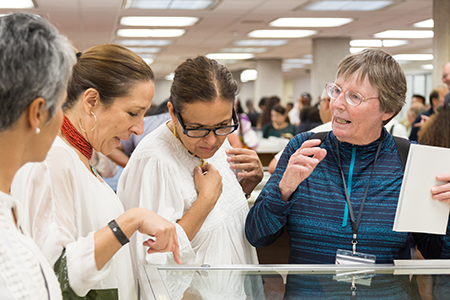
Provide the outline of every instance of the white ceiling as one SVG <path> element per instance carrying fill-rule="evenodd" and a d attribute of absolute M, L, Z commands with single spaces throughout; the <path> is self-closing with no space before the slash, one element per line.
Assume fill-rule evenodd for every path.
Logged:
<path fill-rule="evenodd" d="M 267 24 L 280 17 L 346 17 L 355 18 L 354 22 L 340 27 L 330 28 L 312 28 L 318 31 L 316 35 L 306 38 L 290 39 L 286 45 L 271 47 L 265 53 L 256 53 L 253 60 L 226 65 L 232 70 L 238 70 L 255 66 L 255 59 L 266 58 L 277 58 L 286 59 L 299 58 L 312 53 L 312 39 L 318 37 L 349 37 L 353 39 L 374 39 L 373 34 L 390 29 L 415 29 L 412 24 L 432 17 L 433 0 L 401 0 L 390 6 L 374 12 L 320 12 L 304 11 L 298 8 L 313 0 L 222 0 L 213 9 L 196 11 L 188 10 L 151 10 L 123 9 L 123 0 L 34 0 L 38 8 L 25 10 L 25 11 L 38 14 L 46 18 L 71 40 L 74 46 L 81 51 L 98 44 L 116 42 L 116 31 L 124 26 L 119 26 L 119 17 L 124 16 L 192 16 L 201 18 L 195 25 L 186 28 L 186 32 L 182 37 L 172 38 L 172 44 L 164 47 L 157 53 L 151 66 L 158 78 L 162 78 L 173 71 L 178 64 L 185 59 L 196 55 L 220 52 L 222 48 L 237 47 L 233 44 L 238 40 L 248 39 L 247 34 L 254 29 L 275 29 Z M 431 53 L 432 39 L 410 39 L 407 45 L 384 49 L 392 54 L 411 53 Z M 309 65 L 304 68 L 285 73 L 286 78 L 298 77 L 306 73 Z M 13 11 L 0 9 L 0 14 Z"/>

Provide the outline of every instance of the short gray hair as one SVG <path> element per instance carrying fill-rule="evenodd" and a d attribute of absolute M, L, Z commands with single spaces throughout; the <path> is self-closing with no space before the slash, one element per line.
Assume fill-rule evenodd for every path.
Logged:
<path fill-rule="evenodd" d="M 76 60 L 75 52 L 64 36 L 60 35 L 56 29 L 48 22 L 42 18 L 31 14 L 15 13 L 0 17 L 0 131 L 10 128 L 20 117 L 32 101 L 39 97 L 44 98 L 51 119 L 57 108 L 57 101 L 65 91 L 72 67 Z"/>
<path fill-rule="evenodd" d="M 342 77 L 345 79 L 352 77 L 356 72 L 358 75 L 358 79 L 361 83 L 367 77 L 371 85 L 377 89 L 380 106 L 380 110 L 385 113 L 394 113 L 392 117 L 384 122 L 385 124 L 388 122 L 400 112 L 405 103 L 407 87 L 406 79 L 403 71 L 398 62 L 389 54 L 384 51 L 376 49 L 366 49 L 360 52 L 346 56 L 339 64 L 336 77 Z"/>

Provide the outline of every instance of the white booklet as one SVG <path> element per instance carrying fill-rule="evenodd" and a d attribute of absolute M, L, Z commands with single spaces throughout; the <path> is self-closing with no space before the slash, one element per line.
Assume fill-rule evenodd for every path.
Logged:
<path fill-rule="evenodd" d="M 449 217 L 450 205 L 431 198 L 431 190 L 434 186 L 446 183 L 437 180 L 436 175 L 450 172 L 450 149 L 445 148 L 411 144 L 399 198 L 393 229 L 394 231 L 407 232 L 415 232 L 439 234 L 446 234 L 447 225 Z"/>

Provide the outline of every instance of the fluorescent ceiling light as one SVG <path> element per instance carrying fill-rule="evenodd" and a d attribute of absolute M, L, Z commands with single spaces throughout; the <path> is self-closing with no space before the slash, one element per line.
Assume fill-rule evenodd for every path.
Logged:
<path fill-rule="evenodd" d="M 368 49 L 366 48 L 358 48 L 352 47 L 349 49 L 350 53 L 354 54 L 352 53 L 357 53 L 363 51 L 364 49 Z"/>
<path fill-rule="evenodd" d="M 198 20 L 200 18 L 192 17 L 144 17 L 122 17 L 120 21 L 120 25 L 131 26 L 162 26 L 171 27 L 190 26 L 194 25 Z"/>
<path fill-rule="evenodd" d="M 350 46 L 353 47 L 382 47 L 382 41 L 380 40 L 351 40 L 350 42 Z"/>
<path fill-rule="evenodd" d="M 262 53 L 267 51 L 267 48 L 223 48 L 219 51 L 223 52 L 239 53 Z"/>
<path fill-rule="evenodd" d="M 309 36 L 313 35 L 317 33 L 317 31 L 313 30 L 254 30 L 248 34 L 248 36 L 258 38 L 300 38 Z"/>
<path fill-rule="evenodd" d="M 209 0 L 150 0 L 127 0 L 125 5 L 125 9 L 133 8 L 142 9 L 175 9 L 196 10 L 200 10 L 205 9 L 211 6 L 215 1 Z"/>
<path fill-rule="evenodd" d="M 142 58 L 146 58 L 151 59 L 149 58 L 154 58 L 155 55 L 146 53 L 143 53 L 138 55 L 142 57 Z"/>
<path fill-rule="evenodd" d="M 336 27 L 344 25 L 353 22 L 353 18 L 280 18 L 268 24 L 271 26 L 280 27 Z"/>
<path fill-rule="evenodd" d="M 143 39 L 141 40 L 119 40 L 115 43 L 123 46 L 166 46 L 172 43 L 172 41 L 168 40 L 155 40 Z"/>
<path fill-rule="evenodd" d="M 33 8 L 35 7 L 33 1 L 29 0 L 0 0 L 0 8 L 3 9 L 5 8 L 10 9 L 20 9 Z"/>
<path fill-rule="evenodd" d="M 237 60 L 250 59 L 254 57 L 254 55 L 250 53 L 211 53 L 206 55 L 209 59 L 222 60 Z"/>
<path fill-rule="evenodd" d="M 287 59 L 283 60 L 283 63 L 286 64 L 312 64 L 313 62 L 311 58 L 307 58 L 303 59 Z"/>
<path fill-rule="evenodd" d="M 434 35 L 433 31 L 429 30 L 388 30 L 378 33 L 374 34 L 374 37 L 381 38 L 410 38 L 414 39 L 421 38 L 432 38 Z"/>
<path fill-rule="evenodd" d="M 304 64 L 289 64 L 283 63 L 282 66 L 282 68 L 287 69 L 292 69 L 303 68 L 305 67 Z"/>
<path fill-rule="evenodd" d="M 236 41 L 235 44 L 237 46 L 279 46 L 287 44 L 288 41 L 286 40 L 243 40 L 239 41 Z"/>
<path fill-rule="evenodd" d="M 434 21 L 433 19 L 430 19 L 426 20 L 419 22 L 413 24 L 414 27 L 425 28 L 433 28 L 434 26 Z"/>
<path fill-rule="evenodd" d="M 160 51 L 160 48 L 152 47 L 127 47 L 131 50 L 137 53 L 156 53 Z"/>
<path fill-rule="evenodd" d="M 143 59 L 146 63 L 150 65 L 151 64 L 155 61 L 151 58 L 143 58 Z"/>
<path fill-rule="evenodd" d="M 382 43 L 383 43 L 383 47 L 394 47 L 403 45 L 408 44 L 408 41 L 404 40 L 383 40 Z"/>
<path fill-rule="evenodd" d="M 185 32 L 185 30 L 181 29 L 119 29 L 117 33 L 118 36 L 127 37 L 175 37 L 182 36 Z"/>
<path fill-rule="evenodd" d="M 423 69 L 430 70 L 431 70 L 435 67 L 431 64 L 425 64 L 427 65 L 422 65 L 421 68 Z"/>
<path fill-rule="evenodd" d="M 398 61 L 422 61 L 431 60 L 433 59 L 433 55 L 431 54 L 399 54 L 392 57 Z"/>
<path fill-rule="evenodd" d="M 372 11 L 380 9 L 385 7 L 393 3 L 393 1 L 318 1 L 310 4 L 303 8 L 303 10 L 318 11 Z"/>
<path fill-rule="evenodd" d="M 248 70 L 244 70 L 240 75 L 240 81 L 242 82 L 246 82 L 254 80 L 258 79 L 257 78 L 257 70 L 251 69 L 246 69 Z"/>
<path fill-rule="evenodd" d="M 353 47 L 394 47 L 404 45 L 408 43 L 407 41 L 403 40 L 379 40 L 373 39 L 371 40 L 354 40 L 350 41 L 350 46 Z"/>
<path fill-rule="evenodd" d="M 174 77 L 174 73 L 170 73 L 169 75 L 165 76 L 165 79 L 169 81 L 172 81 Z"/>

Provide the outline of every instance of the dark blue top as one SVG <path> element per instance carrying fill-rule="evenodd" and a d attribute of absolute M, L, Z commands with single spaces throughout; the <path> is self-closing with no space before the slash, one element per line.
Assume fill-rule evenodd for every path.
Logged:
<path fill-rule="evenodd" d="M 327 154 L 307 179 L 300 184 L 287 203 L 282 201 L 278 185 L 286 168 L 289 157 L 314 133 L 303 133 L 294 137 L 286 147 L 273 174 L 265 186 L 248 214 L 245 231 L 247 238 L 252 245 L 259 247 L 269 245 L 282 234 L 282 226 L 287 225 L 291 248 L 289 262 L 306 264 L 325 263 L 334 263 L 337 249 L 351 250 L 352 231 L 350 219 L 346 210 L 346 203 L 343 184 L 338 165 L 336 153 L 336 137 L 330 131 L 319 147 L 327 149 Z M 383 128 L 382 133 L 385 137 L 370 185 L 359 229 L 357 251 L 376 255 L 378 263 L 392 263 L 393 259 L 410 257 L 410 240 L 414 238 L 423 255 L 429 258 L 449 257 L 450 249 L 443 247 L 449 244 L 449 237 L 424 234 L 411 234 L 392 231 L 403 174 L 403 169 L 393 137 Z M 361 202 L 368 182 L 379 139 L 368 145 L 361 146 L 338 142 L 343 170 L 354 213 L 357 218 Z"/>
<path fill-rule="evenodd" d="M 412 141 L 418 141 L 418 133 L 420 129 L 420 127 L 415 127 L 414 125 L 421 122 L 421 115 L 428 116 L 428 117 L 434 114 L 434 109 L 431 107 L 428 111 L 421 113 L 423 114 L 418 115 L 411 126 L 411 130 L 409 138 Z"/>

